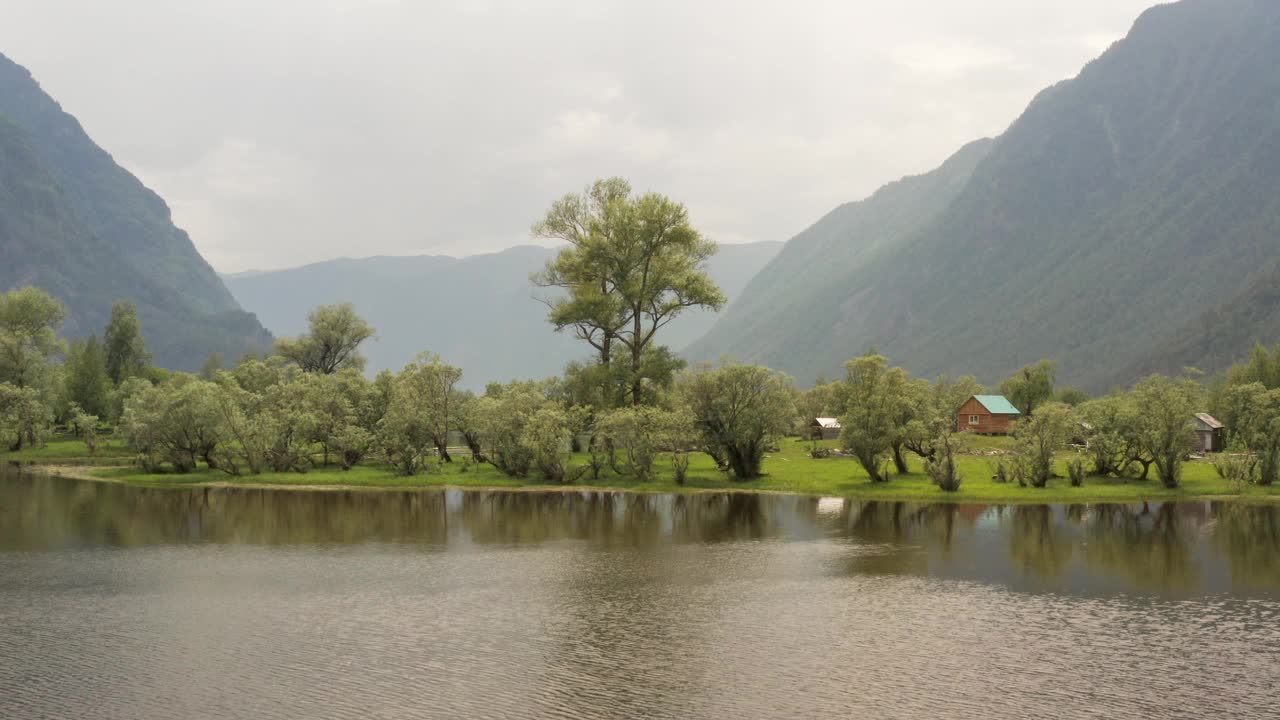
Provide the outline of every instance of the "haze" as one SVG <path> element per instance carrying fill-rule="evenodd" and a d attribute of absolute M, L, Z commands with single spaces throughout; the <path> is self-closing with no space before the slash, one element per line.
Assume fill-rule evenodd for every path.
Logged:
<path fill-rule="evenodd" d="M 1002 132 L 1040 88 L 1072 75 L 1127 30 L 1149 0 L 847 2 L 410 2 L 353 0 L 205 3 L 141 0 L 122 6 L 88 0 L 5 0 L 0 7 L 0 49 L 27 67 L 103 147 L 166 199 L 205 257 L 220 271 L 285 267 L 338 256 L 486 252 L 529 241 L 528 228 L 554 198 L 601 176 L 620 175 L 688 203 L 697 226 L 722 243 L 786 239 L 841 202 L 860 198 L 891 179 L 932 168 L 967 140 Z"/>

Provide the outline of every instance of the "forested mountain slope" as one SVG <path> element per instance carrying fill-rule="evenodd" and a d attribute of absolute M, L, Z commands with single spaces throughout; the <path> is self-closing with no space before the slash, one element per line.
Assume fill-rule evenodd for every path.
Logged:
<path fill-rule="evenodd" d="M 350 302 L 377 329 L 377 337 L 363 348 L 372 370 L 400 369 L 420 352 L 429 350 L 464 369 L 464 385 L 479 389 L 487 382 L 515 379 L 538 379 L 559 373 L 568 361 L 589 356 L 588 347 L 567 333 L 556 333 L 546 320 L 547 308 L 537 300 L 528 276 L 541 269 L 557 250 L 534 246 L 519 246 L 498 253 L 458 258 L 439 256 L 383 257 L 332 260 L 287 270 L 231 274 L 223 277 L 236 298 L 278 336 L 291 336 L 305 331 L 307 313 L 317 305 Z M 779 242 L 721 246 L 709 264 L 709 274 L 733 301 L 747 282 L 782 248 Z M 659 342 L 678 350 L 709 330 L 716 315 L 706 310 L 683 315 L 660 332 Z"/>
<path fill-rule="evenodd" d="M 1061 380 L 1097 390 L 1132 378 L 1119 376 L 1202 313 L 1234 296 L 1245 278 L 1280 252 L 1280 3 L 1263 0 L 1186 0 L 1146 11 L 1128 36 L 1070 80 L 1043 91 L 1008 131 L 988 146 L 970 174 L 951 174 L 963 186 L 939 192 L 918 182 L 947 173 L 948 167 L 909 182 L 932 198 L 914 197 L 923 221 L 918 228 L 882 221 L 833 231 L 810 261 L 783 265 L 821 224 L 792 240 L 747 292 L 760 307 L 787 307 L 762 320 L 739 303 L 690 352 L 707 359 L 726 353 L 788 370 L 806 382 L 819 373 L 838 373 L 842 361 L 873 346 L 918 374 L 971 372 L 990 382 L 1041 356 L 1061 362 Z M 1236 329 L 1240 337 L 1269 340 L 1267 327 Z M 835 267 L 817 284 L 810 274 L 824 263 Z M 947 165 L 978 151 L 970 146 Z"/>
<path fill-rule="evenodd" d="M 252 315 L 243 312 L 184 232 L 173 226 L 166 204 L 92 142 L 77 122 L 42 91 L 26 70 L 0 55 L 0 290 L 32 283 L 56 295 L 70 310 L 64 333 L 73 336 L 101 332 L 114 302 L 125 299 L 137 303 L 143 328 L 158 365 L 181 369 L 196 369 L 213 350 L 232 356 L 269 346 L 270 337 Z"/>
<path fill-rule="evenodd" d="M 1138 377 L 1156 372 L 1176 374 L 1191 366 L 1210 374 L 1223 370 L 1240 361 L 1256 343 L 1262 343 L 1269 346 L 1280 341 L 1280 259 L 1252 275 L 1239 291 L 1226 300 L 1193 318 L 1171 337 L 1157 345 L 1119 373 L 1116 378 Z"/>

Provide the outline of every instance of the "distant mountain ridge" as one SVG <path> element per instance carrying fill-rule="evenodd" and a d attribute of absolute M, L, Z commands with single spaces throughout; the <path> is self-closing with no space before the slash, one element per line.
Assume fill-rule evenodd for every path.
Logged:
<path fill-rule="evenodd" d="M 253 316 L 243 311 L 185 233 L 173 225 L 169 210 L 163 201 L 91 141 L 77 121 L 44 93 L 27 70 L 0 54 L 0 234 L 0 290 L 31 283 L 55 295 L 69 307 L 65 333 L 74 337 L 102 331 L 113 303 L 127 298 L 138 305 L 143 329 L 158 364 L 175 369 L 196 369 L 213 350 L 232 356 L 269 346 L 271 338 Z"/>
<path fill-rule="evenodd" d="M 567 362 L 589 356 L 588 347 L 567 333 L 556 333 L 546 320 L 547 307 L 537 300 L 529 277 L 554 256 L 558 249 L 535 246 L 517 246 L 500 252 L 459 258 L 439 255 L 334 259 L 292 269 L 223 275 L 225 282 L 242 305 L 255 312 L 273 333 L 288 337 L 305 331 L 307 313 L 318 305 L 349 301 L 377 329 L 377 337 L 363 348 L 372 370 L 400 369 L 422 351 L 433 351 L 464 370 L 463 383 L 478 390 L 488 382 L 515 379 L 539 379 L 559 373 Z M 737 245 L 722 245 L 709 264 L 709 273 L 730 299 L 740 294 L 745 283 L 783 246 L 778 241 Z M 714 321 L 714 313 L 699 310 L 682 316 L 661 331 L 658 341 L 678 350 L 706 332 Z"/>
<path fill-rule="evenodd" d="M 1042 356 L 1059 360 L 1061 381 L 1097 390 L 1131 382 L 1149 352 L 1187 330 L 1197 316 L 1234 298 L 1245 281 L 1280 252 L 1280 3 L 1260 0 L 1185 0 L 1153 8 L 1139 17 L 1130 34 L 1071 79 L 1041 92 L 1003 136 L 966 147 L 935 172 L 888 186 L 862 203 L 841 207 L 792 240 L 711 331 L 689 349 L 695 359 L 731 355 L 790 371 L 803 381 L 840 372 L 841 362 L 873 346 L 918 375 L 975 373 L 989 383 Z M 1266 309 L 1232 316 L 1239 326 L 1206 356 L 1207 371 L 1246 352 L 1251 342 L 1276 340 Z M 1266 293 L 1253 293 L 1253 302 L 1270 302 Z"/>

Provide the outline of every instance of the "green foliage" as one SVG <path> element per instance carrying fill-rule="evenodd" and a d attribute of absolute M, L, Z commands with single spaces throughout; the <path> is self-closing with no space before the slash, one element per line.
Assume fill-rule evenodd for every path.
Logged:
<path fill-rule="evenodd" d="M 91 456 L 96 455 L 101 445 L 101 438 L 98 431 L 99 419 L 96 415 L 89 414 L 73 403 L 69 410 L 68 426 L 76 436 L 80 438 Z"/>
<path fill-rule="evenodd" d="M 210 354 L 202 366 L 198 374 L 202 379 L 209 380 L 213 380 L 219 372 L 225 370 L 225 365 L 222 355 L 215 351 Z"/>
<path fill-rule="evenodd" d="M 136 307 L 132 302 L 116 302 L 111 311 L 111 315 L 104 334 L 105 364 L 106 371 L 113 384 L 118 385 L 126 379 L 143 375 L 151 359 L 142 334 Z"/>
<path fill-rule="evenodd" d="M 1081 430 L 1087 440 L 1087 452 L 1090 457 L 1093 475 L 1122 477 L 1136 465 L 1142 465 L 1144 478 L 1151 463 L 1150 457 L 1144 453 L 1138 437 L 1138 431 L 1141 409 L 1129 395 L 1114 394 L 1083 403 L 1077 407 L 1077 416 L 1081 423 Z"/>
<path fill-rule="evenodd" d="M 33 387 L 47 390 L 51 383 L 51 364 L 53 359 L 65 351 L 65 345 L 57 336 L 57 332 L 66 316 L 66 308 L 50 295 L 36 288 L 28 286 L 11 290 L 0 296 L 0 382 L 9 383 L 19 388 Z"/>
<path fill-rule="evenodd" d="M 1000 392 L 1025 416 L 1031 416 L 1037 407 L 1051 399 L 1054 394 L 1054 383 L 1056 372 L 1056 364 L 1049 360 L 1042 360 L 1034 364 L 1023 367 L 1000 385 Z"/>
<path fill-rule="evenodd" d="M 1067 461 L 1067 467 L 1069 482 L 1072 487 L 1081 487 L 1084 483 L 1086 472 L 1084 462 L 1077 458 Z"/>
<path fill-rule="evenodd" d="M 1252 468 L 1257 473 L 1252 479 L 1259 484 L 1269 486 L 1280 480 L 1280 389 L 1267 389 L 1263 383 L 1254 381 L 1247 384 L 1231 386 L 1227 392 L 1227 403 L 1235 445 L 1254 460 Z"/>
<path fill-rule="evenodd" d="M 1090 400 L 1089 394 L 1079 389 L 1072 387 L 1066 387 L 1056 391 L 1053 396 L 1053 401 L 1076 407 Z"/>
<path fill-rule="evenodd" d="M 92 415 L 106 416 L 110 413 L 112 385 L 108 374 L 105 354 L 96 336 L 90 336 L 87 340 L 72 342 L 64 366 L 63 378 L 65 387 L 64 396 L 66 401 L 75 405 Z"/>
<path fill-rule="evenodd" d="M 1180 482 L 1183 457 L 1193 449 L 1195 438 L 1193 417 L 1199 401 L 1200 387 L 1191 379 L 1177 380 L 1162 376 L 1151 376 L 1139 382 L 1132 392 L 1133 401 L 1141 408 L 1135 430 L 1135 439 L 1140 449 L 1152 459 L 1161 482 L 1166 488 L 1176 488 Z"/>
<path fill-rule="evenodd" d="M 374 329 L 355 313 L 354 306 L 348 303 L 318 307 L 308 315 L 309 332 L 297 338 L 277 340 L 275 349 L 278 354 L 307 372 L 330 374 L 346 368 L 361 370 L 364 366 L 364 358 L 358 351 L 359 345 L 374 335 Z"/>
<path fill-rule="evenodd" d="M 565 410 L 553 404 L 545 404 L 529 417 L 523 428 L 519 442 L 528 452 L 533 465 L 544 479 L 559 483 L 565 481 L 570 457 L 569 444 L 570 436 L 569 423 Z"/>
<path fill-rule="evenodd" d="M 491 386 L 484 397 L 478 399 L 467 415 L 480 440 L 482 457 L 507 475 L 513 477 L 527 477 L 536 467 L 547 479 L 557 482 L 564 481 L 563 462 L 569 451 L 570 420 L 562 408 L 546 397 L 544 387 L 536 383 L 516 382 L 504 386 L 498 385 Z"/>
<path fill-rule="evenodd" d="M 1018 421 L 1014 435 L 1017 442 L 1017 459 L 1015 470 L 1021 483 L 1025 481 L 1033 487 L 1042 488 L 1046 486 L 1053 475 L 1053 458 L 1055 453 L 1064 447 L 1078 430 L 1078 422 L 1071 408 L 1065 404 L 1051 402 L 1045 404 L 1031 417 Z"/>
<path fill-rule="evenodd" d="M 934 484 L 941 490 L 945 492 L 955 492 L 959 490 L 964 478 L 958 467 L 955 456 L 956 450 L 956 437 L 951 424 L 944 424 L 938 431 L 933 443 L 933 452 L 925 461 L 925 470 Z"/>
<path fill-rule="evenodd" d="M 385 455 L 404 475 L 412 475 L 424 468 L 429 458 L 437 457 L 444 461 L 451 461 L 447 448 L 449 431 L 455 428 L 457 419 L 454 414 L 459 403 L 459 392 L 454 388 L 462 374 L 461 370 L 443 363 L 438 356 L 423 354 L 396 376 L 390 386 L 391 391 L 381 423 L 379 435 Z"/>
<path fill-rule="evenodd" d="M 958 409 L 972 396 L 983 394 L 984 388 L 971 376 L 964 376 L 952 382 L 943 376 L 933 383 L 918 379 L 910 382 L 905 388 L 905 414 L 900 416 L 898 443 L 927 461 L 934 456 L 938 441 L 944 435 L 955 431 L 955 420 Z"/>
<path fill-rule="evenodd" d="M 661 452 L 672 452 L 677 482 L 682 482 L 687 468 L 687 452 L 692 443 L 693 424 L 681 413 L 653 407 L 642 406 L 615 409 L 602 414 L 595 426 L 596 433 L 612 451 L 614 471 L 644 481 L 652 478 L 655 462 Z"/>
<path fill-rule="evenodd" d="M 847 376 L 844 386 L 844 399 L 845 411 L 841 418 L 841 445 L 852 454 L 874 482 L 882 482 L 888 479 L 886 468 L 894 444 L 899 438 L 904 425 L 901 421 L 910 409 L 907 374 L 900 368 L 889 368 L 884 357 L 873 352 L 846 363 Z"/>
<path fill-rule="evenodd" d="M 544 218 L 532 228 L 536 236 L 569 244 L 532 279 L 536 285 L 561 291 L 544 301 L 550 308 L 549 321 L 559 330 L 570 329 L 597 352 L 597 365 L 611 369 L 598 379 L 607 383 L 615 379 L 615 362 L 625 356 L 627 401 L 634 405 L 643 404 L 645 381 L 659 383 L 673 374 L 673 356 L 651 354 L 658 330 L 690 308 L 721 308 L 725 297 L 706 274 L 706 261 L 716 252 L 716 244 L 692 228 L 686 207 L 654 192 L 633 197 L 630 185 L 620 177 L 597 181 L 582 194 L 570 194 L 555 202 Z M 616 395 L 611 385 L 604 385 L 599 394 L 610 400 Z"/>
<path fill-rule="evenodd" d="M 20 387 L 8 382 L 0 382 L 0 438 L 11 439 L 7 444 L 10 451 L 16 452 L 28 447 L 38 447 L 42 445 L 52 422 L 52 412 L 37 389 L 30 387 Z"/>
<path fill-rule="evenodd" d="M 765 451 L 793 426 L 795 415 L 793 380 L 788 376 L 763 367 L 728 363 L 718 367 L 700 366 L 681 374 L 676 380 L 676 398 L 679 411 L 692 420 L 702 450 L 714 459 L 718 467 L 732 472 L 737 481 L 746 481 L 760 476 Z"/>
<path fill-rule="evenodd" d="M 217 467 L 215 456 L 227 434 L 219 402 L 220 390 L 215 384 L 184 376 L 179 376 L 164 384 L 137 388 L 135 393 L 126 399 L 119 429 L 123 437 L 138 453 L 137 464 L 149 473 L 162 470 L 166 463 L 176 472 L 188 473 L 196 469 L 202 459 L 211 467 Z"/>

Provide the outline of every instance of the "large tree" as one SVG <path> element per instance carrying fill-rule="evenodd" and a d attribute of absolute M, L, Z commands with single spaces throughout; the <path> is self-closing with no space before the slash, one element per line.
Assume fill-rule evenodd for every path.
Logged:
<path fill-rule="evenodd" d="M 123 301 L 117 303 L 112 307 L 111 316 L 104 334 L 105 363 L 107 373 L 113 383 L 117 386 L 129 377 L 141 376 L 152 358 L 146 348 L 135 306 L 131 302 Z"/>
<path fill-rule="evenodd" d="M 788 376 L 761 366 L 729 364 L 719 367 L 701 366 L 678 377 L 676 383 L 678 409 L 692 419 L 703 450 L 712 457 L 721 468 L 731 470 L 735 480 L 746 481 L 760 476 L 764 454 L 771 445 L 793 427 L 796 415 L 793 380 Z"/>
<path fill-rule="evenodd" d="M 51 359 L 65 351 L 65 345 L 56 335 L 66 315 L 66 309 L 60 302 L 42 290 L 28 286 L 9 291 L 0 297 L 0 382 L 7 382 L 18 388 L 37 387 L 44 389 L 49 379 Z"/>
<path fill-rule="evenodd" d="M 847 376 L 844 385 L 845 410 L 840 419 L 842 445 L 853 454 L 873 482 L 887 481 L 886 465 L 894 444 L 902 436 L 904 409 L 909 403 L 907 373 L 900 368 L 889 368 L 886 359 L 874 351 L 846 363 Z"/>
<path fill-rule="evenodd" d="M 460 392 L 455 388 L 462 376 L 462 369 L 446 364 L 435 354 L 424 353 L 411 363 L 397 376 L 391 405 L 399 413 L 401 404 L 409 403 L 412 407 L 441 460 L 445 462 L 453 462 L 448 450 L 448 431 L 455 429 L 457 419 L 454 414 Z"/>
<path fill-rule="evenodd" d="M 1000 392 L 1025 416 L 1031 416 L 1038 406 L 1053 399 L 1056 365 L 1052 360 L 1046 359 L 1020 369 L 1000 385 Z"/>
<path fill-rule="evenodd" d="M 1132 396 L 1140 410 L 1135 431 L 1135 439 L 1145 454 L 1151 457 L 1163 486 L 1176 489 L 1180 482 L 1183 457 L 1194 448 L 1194 415 L 1199 401 L 1201 389 L 1197 383 L 1190 379 L 1177 380 L 1162 376 L 1151 376 L 1139 382 L 1134 388 Z"/>
<path fill-rule="evenodd" d="M 632 405 L 643 403 L 645 379 L 658 331 L 689 308 L 704 307 L 720 310 L 726 299 L 706 274 L 706 261 L 716 252 L 716 244 L 692 227 L 685 206 L 657 193 L 634 195 L 628 182 L 618 177 L 597 181 L 582 194 L 570 194 L 557 201 L 532 231 L 537 237 L 565 242 L 569 245 L 532 278 L 536 285 L 560 291 L 544 301 L 550 306 L 549 321 L 559 330 L 570 329 L 596 351 L 599 365 L 612 367 L 621 351 L 627 372 L 624 389 Z"/>
<path fill-rule="evenodd" d="M 77 341 L 72 344 L 65 363 L 64 374 L 65 400 L 76 405 L 88 414 L 106 417 L 110 410 L 110 383 L 103 349 L 96 336 L 90 336 L 87 340 Z"/>
<path fill-rule="evenodd" d="M 356 313 L 353 305 L 348 303 L 318 307 L 308 315 L 309 329 L 308 333 L 294 339 L 279 339 L 276 344 L 276 352 L 305 371 L 326 374 L 332 374 L 343 368 L 363 369 L 364 359 L 358 351 L 360 345 L 375 334 L 374 329 Z"/>

